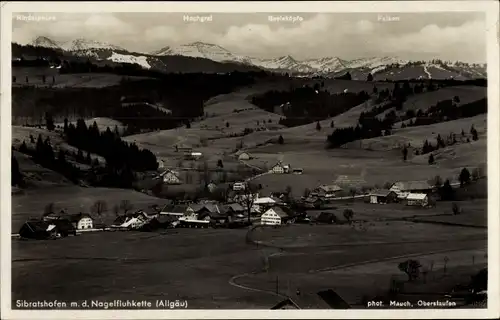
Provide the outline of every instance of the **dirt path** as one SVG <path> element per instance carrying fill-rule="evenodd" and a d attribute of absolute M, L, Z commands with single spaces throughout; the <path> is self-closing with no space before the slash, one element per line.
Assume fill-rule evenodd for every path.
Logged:
<path fill-rule="evenodd" d="M 448 249 L 446 250 L 432 251 L 402 255 L 378 259 L 374 259 L 358 262 L 318 269 L 309 271 L 309 274 L 325 272 L 344 271 L 348 269 L 357 269 L 362 268 L 362 271 L 380 269 L 380 264 L 385 265 L 385 263 L 395 260 L 414 257 L 425 257 L 432 256 L 439 257 L 459 252 L 467 252 L 476 251 L 478 250 L 462 249 Z M 257 292 L 266 293 L 275 296 L 286 298 L 287 296 L 271 291 L 247 286 L 237 283 L 237 280 L 242 278 L 261 273 L 262 272 L 255 272 L 251 273 L 246 273 L 234 276 L 228 281 L 229 285 L 242 289 Z M 451 267 L 458 261 L 463 262 L 463 261 L 457 259 L 448 261 L 447 266 Z M 484 255 L 482 260 L 478 255 L 477 263 L 479 263 L 486 258 Z M 390 269 L 393 269 L 392 264 Z"/>

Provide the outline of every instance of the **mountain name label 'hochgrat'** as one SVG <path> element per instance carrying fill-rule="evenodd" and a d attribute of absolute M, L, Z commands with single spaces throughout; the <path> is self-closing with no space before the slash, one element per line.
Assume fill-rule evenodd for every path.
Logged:
<path fill-rule="evenodd" d="M 211 22 L 213 21 L 213 17 L 212 15 L 204 16 L 194 15 L 196 16 L 188 15 L 183 15 L 183 21 L 186 22 Z"/>

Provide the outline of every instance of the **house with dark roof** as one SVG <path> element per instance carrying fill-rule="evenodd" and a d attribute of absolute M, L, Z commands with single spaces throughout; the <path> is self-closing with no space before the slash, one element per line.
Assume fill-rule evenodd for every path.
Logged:
<path fill-rule="evenodd" d="M 21 227 L 19 231 L 20 238 L 31 239 L 41 240 L 54 239 L 60 237 L 61 235 L 59 232 L 58 227 L 54 224 L 46 221 L 40 220 L 27 220 Z"/>
<path fill-rule="evenodd" d="M 342 188 L 337 185 L 321 185 L 311 191 L 311 196 L 319 197 L 324 198 L 331 198 L 336 197 L 336 194 L 343 190 L 342 189 Z"/>
<path fill-rule="evenodd" d="M 176 204 L 178 205 L 171 204 L 167 204 L 161 209 L 160 214 L 161 215 L 166 215 L 177 216 L 179 217 L 184 215 L 189 205 L 185 204 Z"/>
<path fill-rule="evenodd" d="M 428 194 L 432 192 L 434 188 L 428 181 L 408 181 L 404 182 L 397 182 L 393 184 L 389 190 L 393 191 L 397 194 L 398 198 L 403 199 L 410 193 L 423 193 Z"/>
<path fill-rule="evenodd" d="M 381 190 L 376 190 L 372 191 L 369 195 L 369 202 L 373 204 L 379 204 L 392 203 L 397 201 L 397 195 L 395 191 L 393 191 L 385 189 L 379 189 Z"/>

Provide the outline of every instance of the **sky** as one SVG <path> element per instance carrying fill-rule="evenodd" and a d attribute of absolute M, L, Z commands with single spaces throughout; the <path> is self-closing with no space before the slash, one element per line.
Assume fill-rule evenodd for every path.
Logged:
<path fill-rule="evenodd" d="M 189 13 L 190 16 L 205 16 L 212 15 L 212 21 L 202 22 L 184 22 L 182 13 L 45 13 L 21 13 L 25 15 L 42 16 L 52 18 L 45 21 L 20 21 L 13 15 L 13 42 L 24 44 L 28 43 L 38 36 L 45 36 L 56 41 L 66 41 L 82 38 L 109 43 L 123 47 L 131 51 L 148 53 L 167 46 L 175 46 L 199 41 L 219 45 L 235 54 L 263 58 L 271 58 L 290 55 L 299 60 L 336 56 L 347 60 L 367 57 L 384 56 L 392 56 L 412 60 L 423 60 L 438 59 L 456 61 L 486 63 L 486 26 L 484 12 L 425 13 L 317 13 Z M 301 18 L 294 22 L 290 21 L 270 22 L 268 16 L 292 16 Z"/>

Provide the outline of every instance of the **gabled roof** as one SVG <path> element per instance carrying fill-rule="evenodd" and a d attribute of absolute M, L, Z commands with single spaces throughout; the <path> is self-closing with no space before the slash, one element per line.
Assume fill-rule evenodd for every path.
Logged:
<path fill-rule="evenodd" d="M 277 200 L 271 197 L 263 197 L 255 200 L 254 203 L 255 205 L 264 204 L 274 204 L 278 202 Z"/>
<path fill-rule="evenodd" d="M 238 212 L 246 210 L 238 203 L 232 203 L 224 206 L 225 211 L 231 211 Z"/>
<path fill-rule="evenodd" d="M 405 182 L 398 182 L 394 183 L 391 187 L 397 187 L 401 190 L 403 191 L 420 190 L 426 190 L 434 188 L 428 183 L 430 182 L 426 181 L 407 181 Z"/>
<path fill-rule="evenodd" d="M 281 208 L 279 207 L 274 207 L 264 212 L 267 213 L 273 211 L 280 217 L 282 218 L 290 216 Z"/>
<path fill-rule="evenodd" d="M 167 204 L 161 211 L 161 212 L 176 213 L 184 213 L 188 207 L 188 205 L 179 205 Z"/>
<path fill-rule="evenodd" d="M 408 200 L 424 200 L 427 196 L 426 194 L 418 193 L 409 193 L 406 198 Z"/>
<path fill-rule="evenodd" d="M 387 197 L 390 193 L 395 192 L 387 189 L 379 189 L 378 190 L 374 190 L 369 194 L 372 196 L 374 196 Z"/>
<path fill-rule="evenodd" d="M 321 185 L 317 188 L 327 192 L 334 192 L 342 190 L 342 188 L 337 185 Z"/>
<path fill-rule="evenodd" d="M 28 220 L 30 221 L 26 221 L 24 225 L 27 226 L 30 231 L 35 232 L 42 232 L 47 231 L 48 228 L 50 224 L 49 223 L 42 220 Z"/>

